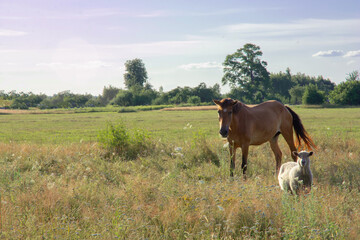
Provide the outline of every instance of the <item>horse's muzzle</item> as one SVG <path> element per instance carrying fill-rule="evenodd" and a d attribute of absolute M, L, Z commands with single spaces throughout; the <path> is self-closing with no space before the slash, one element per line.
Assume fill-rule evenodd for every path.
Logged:
<path fill-rule="evenodd" d="M 224 128 L 221 128 L 219 132 L 222 137 L 226 138 L 227 137 L 229 132 L 228 129 Z"/>

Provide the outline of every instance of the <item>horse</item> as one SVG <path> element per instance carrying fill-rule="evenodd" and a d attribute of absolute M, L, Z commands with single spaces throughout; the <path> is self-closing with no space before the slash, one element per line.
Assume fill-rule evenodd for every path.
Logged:
<path fill-rule="evenodd" d="M 257 105 L 249 106 L 237 100 L 228 98 L 220 100 L 212 100 L 217 105 L 218 109 L 220 129 L 219 134 L 229 142 L 230 162 L 230 176 L 232 177 L 235 169 L 236 149 L 240 147 L 242 150 L 242 164 L 241 166 L 244 178 L 246 178 L 247 165 L 249 145 L 260 145 L 268 141 L 275 156 L 276 164 L 276 172 L 278 174 L 281 164 L 282 153 L 278 145 L 278 138 L 281 133 L 290 149 L 291 153 L 301 147 L 301 139 L 307 148 L 311 150 L 316 147 L 313 141 L 305 129 L 299 116 L 290 108 L 277 101 L 273 100 L 267 101 Z M 293 129 L 295 130 L 296 140 L 296 147 L 293 136 Z M 291 154 L 293 161 L 297 161 L 297 157 Z"/>

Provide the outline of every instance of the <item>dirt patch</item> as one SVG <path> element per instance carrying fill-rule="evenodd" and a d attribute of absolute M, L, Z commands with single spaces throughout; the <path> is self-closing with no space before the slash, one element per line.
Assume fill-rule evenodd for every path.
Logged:
<path fill-rule="evenodd" d="M 162 109 L 162 111 L 193 111 L 210 110 L 217 110 L 217 106 L 213 105 L 215 106 L 198 106 L 186 107 L 182 107 L 166 108 Z"/>

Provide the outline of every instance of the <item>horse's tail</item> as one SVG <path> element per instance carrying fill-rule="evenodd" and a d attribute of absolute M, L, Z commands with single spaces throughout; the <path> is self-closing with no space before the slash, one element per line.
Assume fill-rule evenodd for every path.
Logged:
<path fill-rule="evenodd" d="M 300 118 L 292 109 L 287 106 L 286 107 L 291 114 L 293 118 L 293 125 L 295 132 L 295 133 L 297 140 L 297 147 L 299 148 L 301 145 L 301 139 L 302 139 L 307 148 L 311 150 L 312 148 L 316 149 L 316 145 L 314 143 L 311 138 L 306 131 L 302 123 Z"/>

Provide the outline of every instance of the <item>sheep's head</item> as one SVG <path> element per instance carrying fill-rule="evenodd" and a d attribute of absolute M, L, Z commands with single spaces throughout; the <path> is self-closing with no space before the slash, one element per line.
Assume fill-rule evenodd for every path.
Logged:
<path fill-rule="evenodd" d="M 313 152 L 302 151 L 298 153 L 299 152 L 294 151 L 293 154 L 298 157 L 297 162 L 300 166 L 300 167 L 304 167 L 309 165 L 310 163 L 310 159 L 309 157 L 313 155 Z"/>

